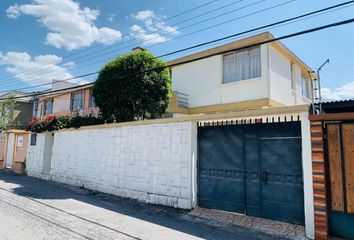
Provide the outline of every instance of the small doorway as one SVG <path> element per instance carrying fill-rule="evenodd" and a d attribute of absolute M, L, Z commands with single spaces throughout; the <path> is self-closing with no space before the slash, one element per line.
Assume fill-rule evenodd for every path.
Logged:
<path fill-rule="evenodd" d="M 5 166 L 7 169 L 11 169 L 13 164 L 14 147 L 15 143 L 15 134 L 13 133 L 8 133 L 7 139 L 7 143 L 6 156 Z"/>

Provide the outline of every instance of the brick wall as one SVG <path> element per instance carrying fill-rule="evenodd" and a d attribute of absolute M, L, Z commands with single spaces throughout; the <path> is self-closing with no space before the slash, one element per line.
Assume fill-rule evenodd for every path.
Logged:
<path fill-rule="evenodd" d="M 313 177 L 314 205 L 315 223 L 315 239 L 317 240 L 328 239 L 328 224 L 327 207 L 326 190 L 325 167 L 324 153 L 323 132 L 323 127 L 321 121 L 311 121 L 311 131 L 312 153 Z"/>
<path fill-rule="evenodd" d="M 81 130 L 56 132 L 54 136 L 53 154 L 51 160 L 52 169 L 49 175 L 42 174 L 43 164 L 43 155 L 45 143 L 45 134 L 38 134 L 36 146 L 31 146 L 27 158 L 27 169 L 28 175 L 52 180 L 120 196 L 137 199 L 145 202 L 159 204 L 186 209 L 191 208 L 195 205 L 195 178 L 196 156 L 196 124 L 189 122 L 178 122 L 174 123 L 168 123 L 110 128 L 96 128 Z"/>

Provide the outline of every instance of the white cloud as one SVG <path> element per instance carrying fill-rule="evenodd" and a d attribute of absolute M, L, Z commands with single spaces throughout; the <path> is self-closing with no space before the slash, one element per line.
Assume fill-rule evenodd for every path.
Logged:
<path fill-rule="evenodd" d="M 69 61 L 62 64 L 62 66 L 66 68 L 70 68 L 69 69 L 74 67 L 75 65 L 76 64 L 72 61 Z"/>
<path fill-rule="evenodd" d="M 155 17 L 154 11 L 150 10 L 145 10 L 143 11 L 139 11 L 136 15 L 132 15 L 134 19 L 135 18 L 136 20 L 140 20 L 143 21 L 148 19 L 152 19 L 150 18 Z"/>
<path fill-rule="evenodd" d="M 108 13 L 107 16 L 107 20 L 112 23 L 114 21 L 116 14 L 114 14 Z"/>
<path fill-rule="evenodd" d="M 133 25 L 131 28 L 131 36 L 134 36 L 132 37 L 137 38 L 143 41 L 143 45 L 148 46 L 146 45 L 151 45 L 168 41 L 169 39 L 157 33 L 153 33 L 149 34 L 141 27 L 137 25 Z"/>
<path fill-rule="evenodd" d="M 328 88 L 323 88 L 321 89 L 322 97 L 325 100 L 338 100 L 345 99 L 354 98 L 354 82 L 349 82 L 351 83 L 347 83 L 340 87 L 333 90 L 332 90 Z"/>
<path fill-rule="evenodd" d="M 43 55 L 37 56 L 32 58 L 28 53 L 24 52 L 8 52 L 5 54 L 0 53 L 0 65 L 6 65 L 6 71 L 22 81 L 31 85 L 36 85 L 40 84 L 51 83 L 54 78 L 58 80 L 66 79 L 73 77 L 68 71 L 65 67 L 60 66 L 58 65 L 62 62 L 62 58 L 55 55 Z M 74 83 L 82 83 L 80 79 L 76 79 L 70 82 Z M 49 85 L 46 87 L 50 87 Z"/>
<path fill-rule="evenodd" d="M 155 11 L 149 10 L 143 10 L 145 11 L 140 11 L 136 14 L 131 16 L 136 20 L 140 21 L 145 25 L 143 27 L 139 25 L 135 24 L 130 28 L 130 35 L 133 37 L 141 40 L 145 46 L 168 41 L 170 38 L 166 35 L 173 34 L 177 34 L 179 33 L 176 27 L 168 25 L 164 20 L 163 22 L 163 16 L 158 15 L 153 12 Z"/>
<path fill-rule="evenodd" d="M 81 47 L 88 46 L 94 43 L 111 44 L 121 39 L 121 32 L 110 28 L 98 28 L 94 23 L 101 11 L 97 10 L 93 10 L 87 7 L 80 8 L 80 4 L 71 0 L 33 0 L 31 4 L 20 5 L 16 4 L 9 7 L 6 12 L 9 18 L 17 18 L 22 15 L 30 15 L 37 18 L 39 23 L 50 31 L 48 32 L 46 39 L 46 43 L 57 48 L 64 48 L 68 50 L 73 50 Z"/>

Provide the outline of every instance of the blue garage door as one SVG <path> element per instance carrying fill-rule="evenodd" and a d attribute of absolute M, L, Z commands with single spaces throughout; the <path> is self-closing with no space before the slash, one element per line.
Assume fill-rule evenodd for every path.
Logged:
<path fill-rule="evenodd" d="M 199 156 L 198 167 L 198 200 L 199 206 L 247 214 L 247 215 L 261 217 L 304 225 L 303 189 L 301 153 L 301 131 L 299 122 L 280 123 L 245 125 L 215 126 L 200 127 L 198 131 L 198 151 Z"/>

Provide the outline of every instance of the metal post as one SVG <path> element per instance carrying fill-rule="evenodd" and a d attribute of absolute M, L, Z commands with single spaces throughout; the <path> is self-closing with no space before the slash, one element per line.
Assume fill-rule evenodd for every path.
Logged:
<path fill-rule="evenodd" d="M 329 63 L 329 59 L 327 59 L 317 70 L 317 78 L 318 84 L 319 98 L 320 114 L 322 113 L 322 106 L 321 101 L 322 103 L 321 89 L 320 74 L 321 69 L 328 63 Z"/>
<path fill-rule="evenodd" d="M 312 114 L 315 114 L 315 108 L 314 97 L 315 99 L 314 85 L 311 73 L 309 70 L 308 72 L 311 85 L 312 94 L 311 98 L 312 96 Z"/>

